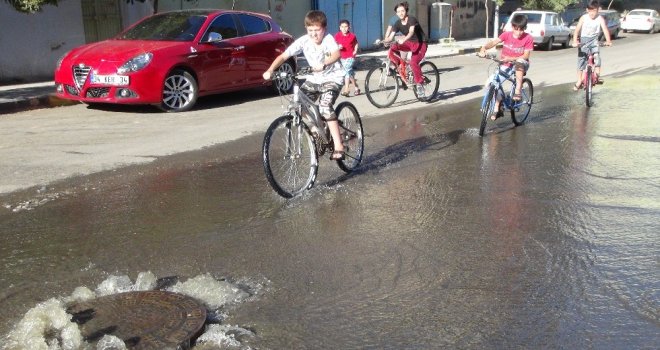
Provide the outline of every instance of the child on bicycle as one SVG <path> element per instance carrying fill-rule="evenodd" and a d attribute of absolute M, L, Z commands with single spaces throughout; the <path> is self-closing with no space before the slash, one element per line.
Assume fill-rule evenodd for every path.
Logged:
<path fill-rule="evenodd" d="M 334 104 L 344 81 L 345 72 L 339 63 L 340 55 L 339 48 L 332 35 L 327 33 L 327 17 L 322 11 L 314 10 L 307 13 L 304 21 L 307 33 L 296 40 L 281 54 L 277 57 L 263 74 L 264 80 L 270 80 L 275 69 L 291 57 L 303 53 L 313 72 L 301 87 L 302 91 L 313 100 L 319 99 L 319 110 L 322 116 L 327 122 L 334 144 L 334 150 L 331 156 L 331 160 L 342 160 L 345 156 L 338 123 L 334 108 Z"/>
<path fill-rule="evenodd" d="M 480 50 L 479 55 L 484 58 L 487 50 L 494 47 L 500 43 L 503 43 L 500 60 L 508 62 L 506 68 L 510 68 L 513 64 L 515 70 L 516 84 L 512 99 L 519 102 L 522 98 L 521 91 L 523 77 L 529 68 L 529 59 L 530 55 L 533 50 L 533 37 L 524 31 L 527 25 L 527 17 L 521 14 L 517 14 L 512 17 L 511 22 L 512 30 L 507 32 L 502 33 L 499 37 L 485 44 Z M 503 112 L 500 108 L 500 101 L 496 100 L 494 108 L 495 114 L 490 117 L 494 120 L 502 116 Z"/>
<path fill-rule="evenodd" d="M 356 96 L 360 94 L 360 90 L 358 86 L 353 68 L 354 61 L 359 47 L 357 39 L 354 33 L 350 32 L 350 23 L 347 19 L 340 20 L 340 31 L 335 34 L 334 38 L 340 48 L 341 63 L 346 73 L 345 78 L 343 91 L 340 93 L 344 96 L 349 96 L 349 89 L 351 82 L 354 86 L 354 95 Z"/>
<path fill-rule="evenodd" d="M 390 48 L 388 54 L 390 60 L 399 66 L 399 72 L 404 80 L 406 79 L 406 63 L 401 57 L 401 51 L 407 52 L 411 52 L 410 64 L 416 86 L 418 96 L 424 96 L 424 90 L 423 83 L 424 79 L 421 71 L 420 62 L 424 59 L 427 49 L 427 38 L 420 25 L 417 18 L 408 15 L 409 7 L 408 2 L 401 2 L 395 5 L 394 9 L 399 19 L 392 27 L 389 36 L 385 37 L 383 41 L 387 43 L 392 41 L 397 31 L 402 34 Z"/>
<path fill-rule="evenodd" d="M 605 37 L 607 47 L 612 45 L 610 34 L 605 19 L 599 15 L 600 3 L 596 0 L 591 0 L 587 7 L 587 13 L 581 16 L 573 34 L 574 40 L 573 46 L 578 47 L 578 60 L 577 81 L 572 90 L 577 91 L 583 86 L 583 71 L 585 70 L 590 52 L 594 55 L 595 74 L 599 78 L 601 71 L 601 66 L 602 62 L 600 58 L 598 42 L 601 32 Z M 598 78 L 598 83 L 603 84 L 602 79 Z"/>

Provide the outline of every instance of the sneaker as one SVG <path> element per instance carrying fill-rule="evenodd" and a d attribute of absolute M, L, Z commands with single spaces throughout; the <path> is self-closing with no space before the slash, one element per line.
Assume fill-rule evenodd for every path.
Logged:
<path fill-rule="evenodd" d="M 418 97 L 424 97 L 425 95 L 425 90 L 423 85 L 421 84 L 417 84 L 415 88 L 416 88 L 416 93 Z"/>

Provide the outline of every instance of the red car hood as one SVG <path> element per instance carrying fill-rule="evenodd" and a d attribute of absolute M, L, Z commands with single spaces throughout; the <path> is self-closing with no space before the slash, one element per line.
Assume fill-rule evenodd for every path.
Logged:
<path fill-rule="evenodd" d="M 152 52 L 188 44 L 192 44 L 192 42 L 188 43 L 168 41 L 153 41 L 131 40 L 117 40 L 111 39 L 82 46 L 71 51 L 66 60 L 94 62 L 104 61 L 109 62 L 124 62 L 140 54 L 147 52 Z"/>

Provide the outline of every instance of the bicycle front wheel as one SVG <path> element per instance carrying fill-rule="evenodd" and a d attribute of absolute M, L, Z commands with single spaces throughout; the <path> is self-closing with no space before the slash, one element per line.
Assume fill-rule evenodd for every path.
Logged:
<path fill-rule="evenodd" d="M 288 115 L 277 118 L 269 127 L 265 135 L 262 149 L 264 170 L 269 183 L 278 194 L 286 198 L 291 198 L 312 187 L 316 178 L 318 167 L 315 145 L 312 135 L 307 125 L 301 122 L 296 125 L 292 116 Z"/>
<path fill-rule="evenodd" d="M 391 72 L 384 66 L 380 66 L 371 69 L 367 74 L 365 81 L 365 92 L 368 99 L 373 105 L 379 108 L 383 108 L 391 106 L 399 95 L 399 86 L 396 75 Z"/>
<path fill-rule="evenodd" d="M 592 94 L 593 80 L 593 76 L 592 78 L 593 73 L 591 68 L 589 65 L 587 68 L 585 80 L 585 94 L 586 106 L 590 108 L 593 104 Z"/>
<path fill-rule="evenodd" d="M 487 123 L 491 115 L 493 115 L 495 106 L 496 92 L 495 87 L 491 85 L 489 88 L 485 98 L 482 104 L 482 118 L 479 131 L 479 135 L 483 137 Z"/>
<path fill-rule="evenodd" d="M 341 137 L 345 152 L 345 156 L 343 160 L 338 160 L 337 163 L 340 169 L 347 173 L 352 171 L 359 166 L 363 155 L 364 147 L 363 129 L 361 119 L 357 110 L 354 105 L 349 102 L 342 102 L 337 106 L 336 111 L 338 119 Z"/>
<path fill-rule="evenodd" d="M 521 101 L 514 101 L 511 99 L 513 105 L 511 109 L 511 116 L 513 123 L 517 126 L 522 125 L 527 119 L 531 109 L 533 102 L 533 87 L 532 82 L 528 78 L 524 78 L 522 82 L 521 91 Z"/>
<path fill-rule="evenodd" d="M 420 66 L 423 77 L 424 95 L 418 95 L 417 89 L 413 89 L 415 95 L 418 100 L 422 102 L 426 102 L 430 101 L 434 98 L 438 91 L 440 82 L 440 78 L 439 73 L 437 68 L 431 61 L 426 61 L 422 63 L 421 62 Z"/>

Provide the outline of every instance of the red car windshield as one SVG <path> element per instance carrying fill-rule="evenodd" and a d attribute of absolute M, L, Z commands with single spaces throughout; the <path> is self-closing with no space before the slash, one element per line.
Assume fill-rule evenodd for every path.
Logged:
<path fill-rule="evenodd" d="M 193 14 L 185 12 L 173 12 L 160 14 L 149 17 L 118 36 L 117 39 L 124 40 L 145 40 L 168 41 L 192 41 L 201 28 L 207 17 L 204 15 Z"/>

